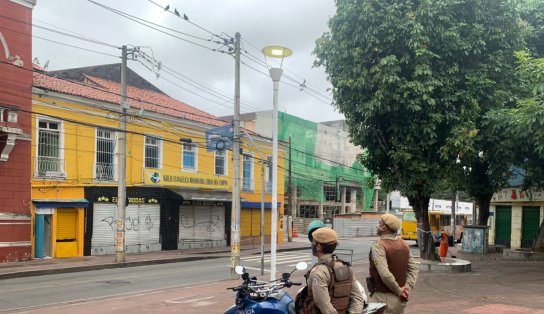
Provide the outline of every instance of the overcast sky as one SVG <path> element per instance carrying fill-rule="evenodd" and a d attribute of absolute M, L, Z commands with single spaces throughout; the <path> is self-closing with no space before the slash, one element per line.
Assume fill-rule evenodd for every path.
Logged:
<path fill-rule="evenodd" d="M 334 0 L 324 0 L 153 0 L 161 6 L 170 5 L 170 10 L 177 9 L 181 16 L 186 15 L 196 26 L 164 10 L 147 0 L 93 0 L 115 9 L 196 37 L 179 34 L 175 36 L 212 48 L 222 48 L 205 40 L 213 37 L 209 32 L 226 37 L 240 31 L 242 38 L 243 52 L 241 71 L 241 112 L 248 112 L 272 109 L 272 82 L 265 66 L 261 63 L 264 59 L 261 48 L 273 44 L 280 44 L 293 49 L 293 55 L 285 59 L 283 65 L 284 77 L 279 92 L 279 110 L 316 122 L 335 120 L 344 118 L 331 106 L 330 86 L 322 68 L 313 68 L 315 40 L 328 29 L 327 21 L 335 12 Z M 234 58 L 227 54 L 222 54 L 167 35 L 120 16 L 85 0 L 39 0 L 33 12 L 33 24 L 86 37 L 117 46 L 128 45 L 152 47 L 155 59 L 184 76 L 183 80 L 163 71 L 158 80 L 154 73 L 135 61 L 129 61 L 129 67 L 172 97 L 215 115 L 233 115 L 234 74 Z M 118 58 L 65 46 L 35 37 L 33 41 L 33 56 L 38 58 L 42 66 L 48 61 L 48 71 L 121 62 Z M 79 40 L 34 27 L 32 35 L 112 55 L 121 55 L 118 49 Z M 305 80 L 307 87 L 301 92 L 297 86 Z M 195 88 L 195 81 L 209 87 Z"/>

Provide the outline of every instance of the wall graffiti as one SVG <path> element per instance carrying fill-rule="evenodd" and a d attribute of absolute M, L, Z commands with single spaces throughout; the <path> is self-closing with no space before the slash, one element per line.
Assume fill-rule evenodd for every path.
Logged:
<path fill-rule="evenodd" d="M 138 231 L 140 230 L 140 216 L 129 216 L 125 218 L 125 230 L 129 230 Z M 113 230 L 115 226 L 115 221 L 116 221 L 115 217 L 111 216 L 109 216 L 102 219 L 100 220 L 103 222 L 107 223 L 109 227 Z M 146 215 L 145 220 L 144 219 L 145 229 L 149 231 L 154 227 L 153 221 L 150 215 Z"/>
<path fill-rule="evenodd" d="M 205 225 L 208 232 L 214 232 L 216 231 L 222 227 L 222 220 L 219 215 L 211 215 L 208 220 L 200 221 L 198 222 L 184 215 L 181 215 L 181 225 L 185 228 L 195 228 L 199 225 Z"/>

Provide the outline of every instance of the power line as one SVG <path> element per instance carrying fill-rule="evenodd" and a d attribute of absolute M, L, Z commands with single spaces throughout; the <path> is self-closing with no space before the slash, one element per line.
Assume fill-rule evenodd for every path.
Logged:
<path fill-rule="evenodd" d="M 193 22 L 192 22 L 186 14 L 180 15 L 182 14 L 178 12 L 176 8 L 174 8 L 174 11 L 171 11 L 169 5 L 165 7 L 164 7 L 157 3 L 151 0 L 148 0 L 148 1 L 162 9 L 162 10 L 170 13 L 185 21 L 202 30 L 216 37 L 225 41 L 227 40 L 224 38 Z M 230 39 L 233 39 L 233 36 L 229 36 Z"/>
<path fill-rule="evenodd" d="M 112 48 L 120 49 L 120 47 L 107 43 L 86 37 L 77 35 L 70 34 L 66 32 L 64 32 L 41 26 L 27 22 L 21 21 L 8 16 L 2 15 L 0 13 L 0 17 L 14 21 L 23 24 L 31 26 L 51 32 L 81 40 L 100 45 Z M 1 28 L 5 29 L 24 35 L 30 36 L 32 34 L 29 34 L 12 29 L 5 28 Z"/>
<path fill-rule="evenodd" d="M 175 35 L 162 30 L 156 27 L 152 26 L 153 25 L 173 31 L 178 33 L 182 33 L 160 25 L 134 16 L 124 12 L 105 5 L 91 0 L 86 0 L 109 11 L 123 17 L 133 21 L 137 23 L 162 33 L 194 45 L 198 46 L 205 49 L 213 51 L 217 51 L 217 50 L 184 38 Z M 207 41 L 211 41 L 211 40 L 200 38 L 200 37 L 184 33 L 181 34 L 202 40 Z"/>
<path fill-rule="evenodd" d="M 103 55 L 117 58 L 121 58 L 119 56 L 98 51 L 73 45 L 64 43 L 49 39 L 34 35 L 32 35 L 32 37 L 46 41 L 73 48 L 83 50 L 85 51 Z"/>

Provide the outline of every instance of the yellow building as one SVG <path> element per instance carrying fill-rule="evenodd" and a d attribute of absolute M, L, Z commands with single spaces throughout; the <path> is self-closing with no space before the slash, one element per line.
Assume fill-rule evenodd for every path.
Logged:
<path fill-rule="evenodd" d="M 120 75 L 120 64 L 34 74 L 33 103 L 32 171 L 33 237 L 33 252 L 35 257 L 68 257 L 86 255 L 114 254 L 119 151 L 120 84 L 109 79 Z M 226 246 L 230 244 L 231 214 L 233 171 L 231 150 L 206 146 L 206 131 L 223 127 L 228 123 L 209 114 L 171 98 L 130 70 L 128 74 L 128 103 L 126 143 L 126 175 L 127 195 L 125 215 L 125 251 L 131 253 L 189 248 Z M 260 215 L 261 189 L 265 188 L 266 222 L 265 235 L 270 236 L 270 187 L 269 167 L 265 165 L 265 183 L 261 184 L 261 159 L 268 159 L 271 154 L 271 142 L 252 134 L 251 140 L 244 136 L 242 140 L 243 153 L 241 163 L 241 247 L 254 243 L 260 232 Z M 284 172 L 281 166 L 278 170 L 278 200 L 279 204 L 278 242 L 283 240 L 283 216 Z M 280 150 L 279 159 L 284 159 L 284 152 Z"/>

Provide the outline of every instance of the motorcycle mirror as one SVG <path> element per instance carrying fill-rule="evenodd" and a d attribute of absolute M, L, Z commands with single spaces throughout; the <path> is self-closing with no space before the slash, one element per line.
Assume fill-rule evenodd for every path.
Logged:
<path fill-rule="evenodd" d="M 246 272 L 244 267 L 240 265 L 239 265 L 235 267 L 235 272 L 240 275 L 242 275 Z"/>
<path fill-rule="evenodd" d="M 300 262 L 296 264 L 296 269 L 299 270 L 303 270 L 307 269 L 308 265 L 306 262 Z"/>

